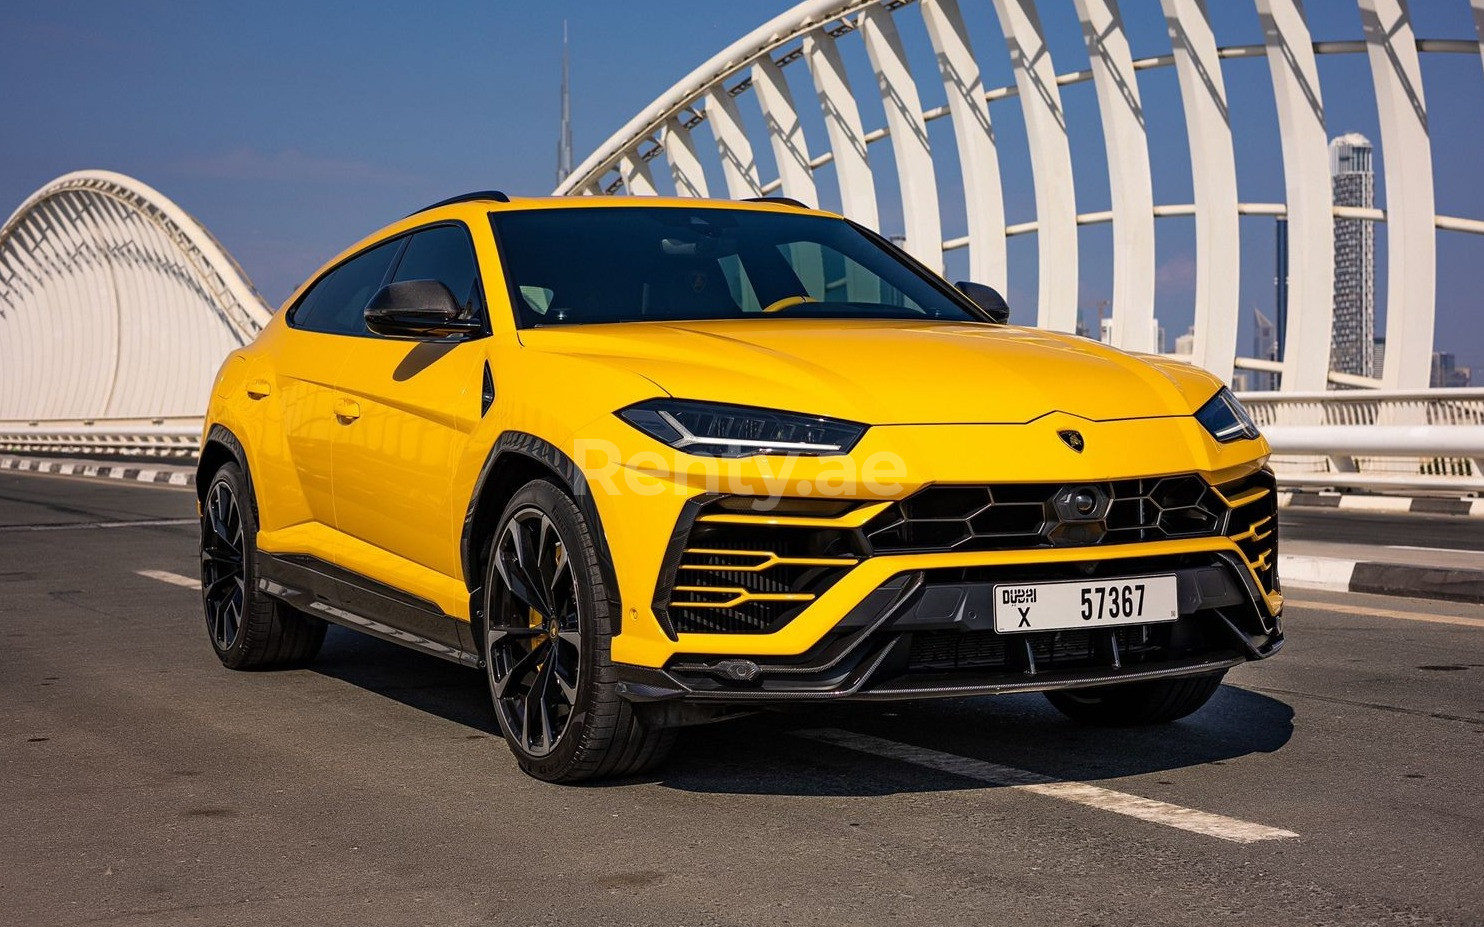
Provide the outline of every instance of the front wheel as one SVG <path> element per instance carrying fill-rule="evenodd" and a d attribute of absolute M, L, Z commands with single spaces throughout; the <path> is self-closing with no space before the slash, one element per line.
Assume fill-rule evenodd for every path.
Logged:
<path fill-rule="evenodd" d="M 1050 703 L 1065 715 L 1080 723 L 1101 726 L 1139 726 L 1170 722 L 1187 716 L 1202 707 L 1217 691 L 1225 674 L 1225 670 L 1214 673 L 1190 677 L 1048 692 L 1044 694 Z"/>
<path fill-rule="evenodd" d="M 653 723 L 617 692 L 617 677 L 609 651 L 616 617 L 599 566 L 592 530 L 573 501 L 553 483 L 536 479 L 517 492 L 505 509 L 490 545 L 486 578 L 487 595 L 483 618 L 484 656 L 494 706 L 507 741 L 524 772 L 552 783 L 636 775 L 662 762 L 674 741 L 675 730 Z"/>

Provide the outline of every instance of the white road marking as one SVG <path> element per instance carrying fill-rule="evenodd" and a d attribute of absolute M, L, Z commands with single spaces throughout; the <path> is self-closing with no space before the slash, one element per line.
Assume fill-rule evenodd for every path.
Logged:
<path fill-rule="evenodd" d="M 132 520 L 96 522 L 22 525 L 0 525 L 0 532 L 19 531 L 54 531 L 164 526 L 194 525 L 199 523 L 199 519 L 145 519 L 141 520 Z"/>
<path fill-rule="evenodd" d="M 1246 843 L 1298 837 L 1296 832 L 1196 810 L 1080 782 L 1060 780 L 1037 773 L 837 729 L 793 731 L 795 735 L 850 749 L 938 770 L 991 784 L 1085 805 L 1153 823 L 1240 843 Z"/>
<path fill-rule="evenodd" d="M 1354 510 L 1376 512 L 1410 512 L 1412 498 L 1403 497 L 1344 495 L 1340 499 L 1338 507 L 1343 510 Z"/>
<path fill-rule="evenodd" d="M 1285 605 L 1289 607 L 1309 608 L 1365 616 L 1469 627 L 1484 629 L 1484 619 L 1445 615 L 1431 615 L 1387 609 L 1322 602 L 1297 600 L 1290 597 L 1285 599 Z"/>
<path fill-rule="evenodd" d="M 200 579 L 196 577 L 189 577 L 168 571 L 158 570 L 138 570 L 137 575 L 178 586 L 196 589 L 200 589 Z"/>
<path fill-rule="evenodd" d="M 1444 548 L 1423 546 L 1405 545 L 1385 545 L 1386 549 L 1401 550 L 1408 550 L 1430 552 L 1439 552 L 1456 554 L 1459 553 L 1474 553 L 1474 551 L 1464 551 L 1457 548 Z"/>

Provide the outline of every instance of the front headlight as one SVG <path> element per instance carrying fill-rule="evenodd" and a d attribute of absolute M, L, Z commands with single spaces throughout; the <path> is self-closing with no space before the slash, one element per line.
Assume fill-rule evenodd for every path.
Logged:
<path fill-rule="evenodd" d="M 674 399 L 655 399 L 641 402 L 618 411 L 618 416 L 641 431 L 677 450 L 692 454 L 717 457 L 742 457 L 762 454 L 813 456 L 847 453 L 866 431 L 867 426 L 837 419 L 752 407 Z"/>
<path fill-rule="evenodd" d="M 1250 415 L 1230 389 L 1224 387 L 1196 413 L 1195 417 L 1218 442 L 1227 443 L 1242 439 L 1254 439 L 1260 436 L 1258 429 Z"/>

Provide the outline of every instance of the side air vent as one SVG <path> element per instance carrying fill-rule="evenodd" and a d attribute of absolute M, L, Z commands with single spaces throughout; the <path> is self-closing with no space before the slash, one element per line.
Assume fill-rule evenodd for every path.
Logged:
<path fill-rule="evenodd" d="M 836 510 L 800 507 L 801 514 L 750 514 L 730 497 L 704 506 L 681 543 L 674 569 L 663 578 L 657 601 L 677 633 L 770 633 L 782 627 L 862 559 L 853 529 L 836 526 Z"/>
<path fill-rule="evenodd" d="M 1275 477 L 1270 470 L 1262 470 L 1244 479 L 1220 485 L 1217 490 L 1230 510 L 1225 533 L 1236 543 L 1253 574 L 1266 593 L 1272 594 L 1278 587 L 1277 567 L 1278 551 L 1277 506 L 1277 490 Z"/>

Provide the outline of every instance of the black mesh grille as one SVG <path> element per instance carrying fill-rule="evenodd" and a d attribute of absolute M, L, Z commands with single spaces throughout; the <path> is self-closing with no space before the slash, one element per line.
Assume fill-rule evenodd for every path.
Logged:
<path fill-rule="evenodd" d="M 865 532 L 875 554 L 944 550 L 985 550 L 1088 546 L 1219 535 L 1226 508 L 1220 496 L 1198 475 L 1082 483 L 1010 484 L 986 486 L 932 486 L 888 508 L 866 525 Z"/>
<path fill-rule="evenodd" d="M 908 668 L 920 671 L 942 671 L 972 669 L 1018 669 L 1030 664 L 1024 650 L 1028 643 L 1037 671 L 1107 665 L 1111 659 L 1110 636 L 1115 640 L 1120 660 L 1133 661 L 1161 652 L 1167 632 L 1152 626 L 1129 626 L 1112 629 L 1059 631 L 1022 635 L 1001 635 L 991 631 L 968 631 L 954 630 L 919 632 L 913 633 Z"/>

